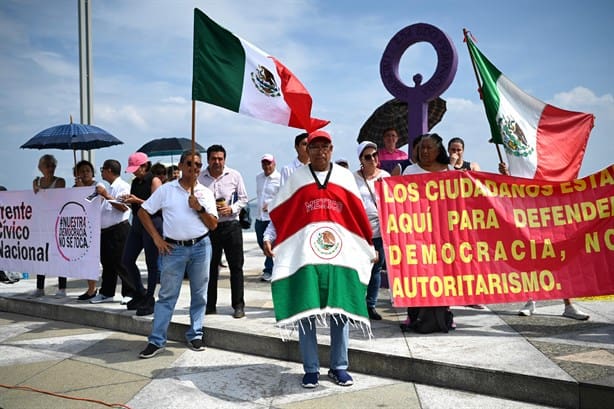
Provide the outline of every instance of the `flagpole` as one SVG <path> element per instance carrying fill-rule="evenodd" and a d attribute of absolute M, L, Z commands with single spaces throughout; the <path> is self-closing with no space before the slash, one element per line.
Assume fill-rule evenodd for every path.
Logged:
<path fill-rule="evenodd" d="M 482 91 L 482 84 L 478 72 L 477 68 L 469 47 L 468 38 L 469 31 L 467 29 L 463 28 L 464 39 L 467 47 L 472 65 L 478 86 L 479 95 L 481 100 L 484 101 Z M 500 163 L 504 163 L 501 151 L 499 145 L 495 141 L 495 145 Z M 486 108 L 485 106 L 484 104 L 484 108 Z"/>
<path fill-rule="evenodd" d="M 192 103 L 192 110 L 191 137 L 191 161 L 194 162 L 195 146 L 195 101 L 193 98 Z M 194 186 L 192 186 L 191 189 L 191 194 L 194 195 Z"/>

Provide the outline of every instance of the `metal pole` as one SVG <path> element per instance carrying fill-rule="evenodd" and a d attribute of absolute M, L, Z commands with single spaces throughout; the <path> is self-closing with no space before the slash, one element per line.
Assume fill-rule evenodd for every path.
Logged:
<path fill-rule="evenodd" d="M 80 91 L 80 105 L 81 123 L 91 125 L 93 118 L 93 80 L 92 59 L 91 50 L 92 46 L 91 31 L 91 0 L 78 0 L 78 6 L 79 33 Z M 94 155 L 93 151 L 81 151 L 81 159 L 90 161 L 94 165 Z"/>

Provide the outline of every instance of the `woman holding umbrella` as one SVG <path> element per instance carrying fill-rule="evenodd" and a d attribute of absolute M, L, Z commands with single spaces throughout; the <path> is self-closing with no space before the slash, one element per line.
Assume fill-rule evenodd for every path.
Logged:
<path fill-rule="evenodd" d="M 42 190 L 56 188 L 65 188 L 66 184 L 65 180 L 63 178 L 54 176 L 57 165 L 57 160 L 53 155 L 45 154 L 39 159 L 38 168 L 43 176 L 35 178 L 33 181 L 33 190 L 35 194 Z M 31 295 L 32 298 L 36 298 L 44 296 L 45 275 L 37 275 L 36 290 Z M 66 296 L 67 281 L 66 277 L 58 277 L 58 290 L 55 295 L 58 299 Z"/>

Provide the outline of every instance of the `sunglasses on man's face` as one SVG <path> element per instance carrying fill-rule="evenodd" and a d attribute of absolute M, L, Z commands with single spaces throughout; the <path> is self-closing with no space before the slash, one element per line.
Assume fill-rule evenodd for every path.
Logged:
<path fill-rule="evenodd" d="M 199 169 L 201 169 L 203 164 L 200 162 L 193 162 L 189 160 L 185 162 L 188 167 L 196 166 Z"/>
<path fill-rule="evenodd" d="M 362 156 L 363 159 L 368 161 L 376 159 L 378 155 L 377 152 L 375 152 L 371 154 L 366 154 Z"/>

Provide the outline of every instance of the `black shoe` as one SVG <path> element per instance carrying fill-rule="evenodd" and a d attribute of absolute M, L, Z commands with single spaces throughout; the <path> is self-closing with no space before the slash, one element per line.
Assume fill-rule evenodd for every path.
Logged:
<path fill-rule="evenodd" d="M 145 316 L 150 315 L 154 313 L 155 300 L 153 296 L 146 296 L 146 297 L 138 306 L 136 310 L 136 315 L 139 316 Z"/>
<path fill-rule="evenodd" d="M 382 320 L 382 318 L 380 314 L 376 311 L 375 307 L 367 307 L 368 311 L 369 318 L 372 320 Z"/>
<path fill-rule="evenodd" d="M 136 310 L 140 305 L 142 303 L 146 300 L 146 296 L 144 295 L 140 295 L 142 296 L 135 296 L 126 304 L 127 310 Z"/>
<path fill-rule="evenodd" d="M 0 271 L 0 282 L 7 284 L 13 284 L 21 280 L 20 279 L 8 276 L 4 271 Z"/>
<path fill-rule="evenodd" d="M 89 300 L 93 298 L 97 295 L 97 290 L 95 290 L 93 294 L 89 295 L 87 291 L 81 295 L 77 297 L 77 300 L 80 301 L 84 301 Z"/>
<path fill-rule="evenodd" d="M 148 343 L 147 347 L 139 354 L 139 357 L 145 359 L 151 358 L 160 353 L 164 350 L 164 347 L 159 347 L 151 343 Z"/>
<path fill-rule="evenodd" d="M 235 318 L 237 319 L 245 317 L 245 315 L 243 307 L 236 307 L 233 314 L 233 318 Z"/>
<path fill-rule="evenodd" d="M 205 313 L 207 315 L 217 314 L 216 308 L 214 307 L 207 307 Z"/>
<path fill-rule="evenodd" d="M 202 338 L 198 338 L 188 342 L 188 344 L 189 348 L 195 351 L 201 351 L 205 350 L 204 342 L 203 342 Z"/>

